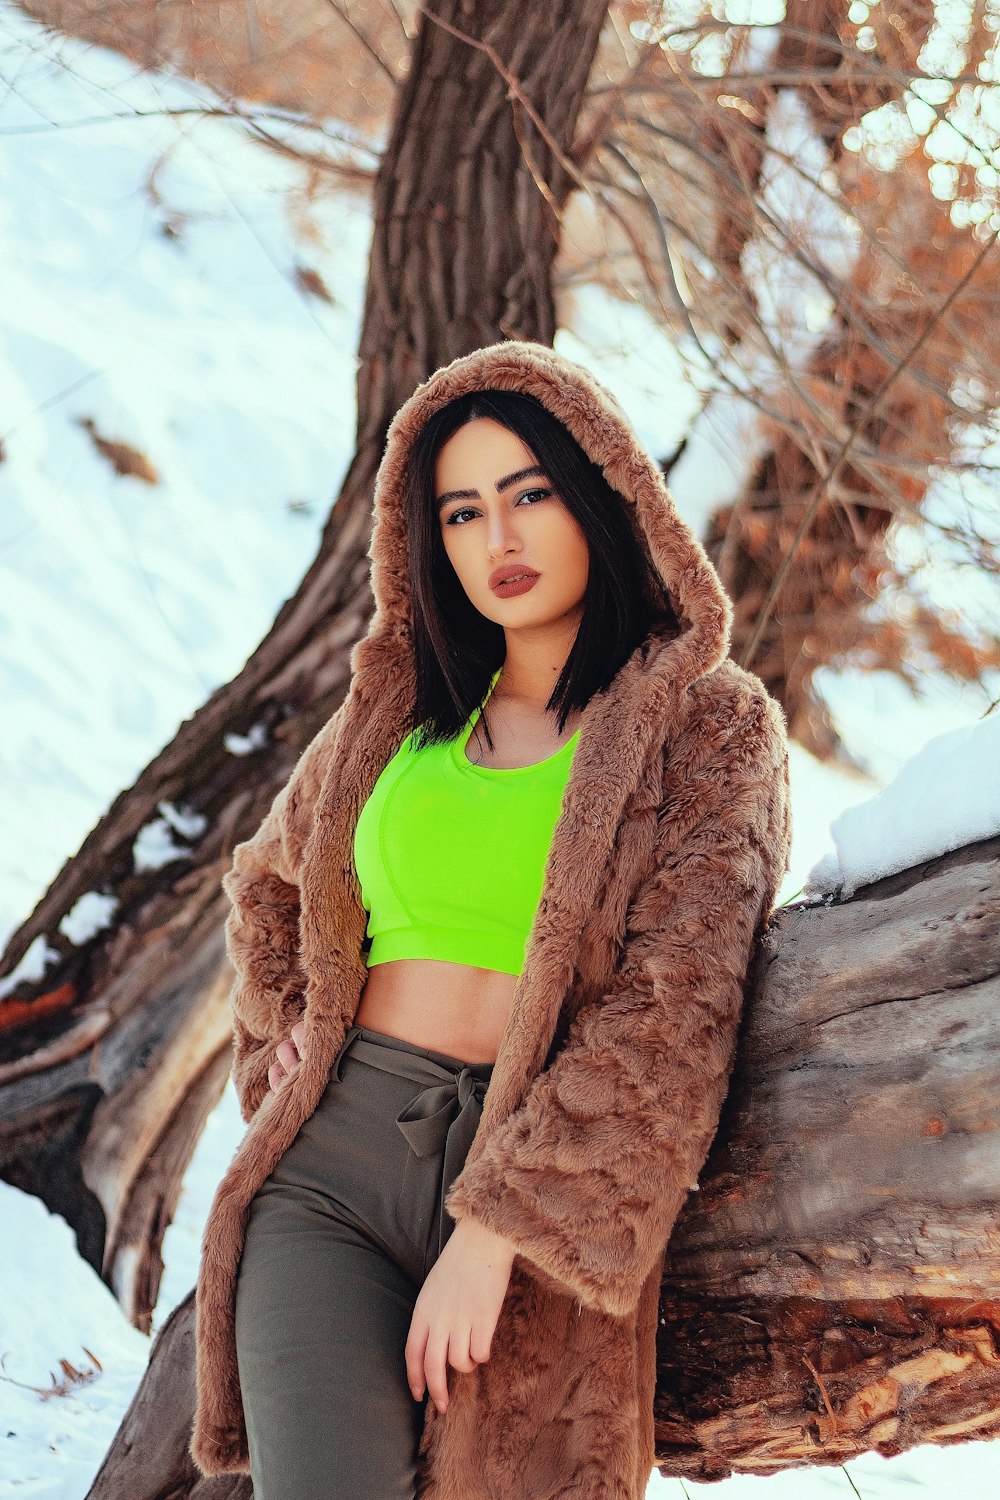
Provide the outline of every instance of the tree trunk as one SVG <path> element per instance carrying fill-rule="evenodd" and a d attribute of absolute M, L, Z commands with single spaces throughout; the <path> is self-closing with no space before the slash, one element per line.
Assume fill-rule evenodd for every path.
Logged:
<path fill-rule="evenodd" d="M 87 1495 L 86 1500 L 191 1500 L 254 1500 L 251 1477 L 229 1474 L 205 1479 L 191 1458 L 188 1450 L 195 1403 L 195 1308 L 193 1291 L 171 1314 L 156 1335 L 148 1368 Z"/>
<path fill-rule="evenodd" d="M 656 1438 L 661 1473 L 702 1479 L 843 1461 L 869 1449 L 891 1456 L 915 1444 L 1000 1436 L 1000 838 L 969 846 L 867 886 L 842 905 L 782 909 L 757 969 L 729 1096 L 710 1157 L 670 1241 L 662 1292 Z"/>
<path fill-rule="evenodd" d="M 655 1453 L 661 1474 L 702 1480 L 844 1461 L 870 1449 L 892 1456 L 914 1444 L 1000 1436 L 1000 1012 L 1000 839 L 993 838 L 873 883 L 843 905 L 780 908 L 749 980 L 746 1014 L 732 1084 L 712 1151 L 671 1235 L 661 1295 Z M 191 1493 L 197 1475 L 186 1452 L 193 1409 L 193 1297 L 188 1298 L 156 1337 L 150 1366 L 87 1500 L 150 1500 Z M 227 1475 L 210 1494 L 249 1500 L 248 1480 Z"/>
<path fill-rule="evenodd" d="M 228 972 L 224 963 L 220 879 L 234 844 L 254 832 L 302 747 L 338 705 L 347 687 L 350 648 L 367 628 L 372 606 L 368 577 L 373 482 L 390 418 L 419 382 L 445 361 L 507 335 L 551 342 L 555 328 L 550 269 L 558 247 L 559 211 L 573 184 L 557 158 L 572 153 L 575 123 L 606 9 L 606 0 L 559 0 L 551 5 L 448 0 L 422 21 L 375 188 L 373 242 L 360 351 L 357 449 L 316 558 L 299 590 L 238 678 L 215 694 L 110 811 L 60 873 L 31 917 L 10 940 L 2 970 L 9 975 L 33 943 L 50 954 L 44 980 L 22 978 L 0 1003 L 0 1176 L 39 1197 L 73 1226 L 82 1253 L 112 1287 L 133 1323 L 148 1331 L 160 1279 L 160 1246 L 193 1145 L 224 1084 L 229 1060 Z M 76 946 L 58 926 L 81 896 L 95 888 L 118 898 L 113 924 Z M 545 126 L 544 140 L 483 46 L 508 68 Z M 152 831 L 156 844 L 173 843 L 173 858 L 148 869 L 135 855 Z M 236 735 L 255 746 L 254 764 L 230 749 Z"/>

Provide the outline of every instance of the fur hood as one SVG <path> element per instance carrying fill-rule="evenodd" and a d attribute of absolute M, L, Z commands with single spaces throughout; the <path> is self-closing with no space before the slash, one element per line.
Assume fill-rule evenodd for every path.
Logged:
<path fill-rule="evenodd" d="M 376 481 L 369 557 L 376 609 L 368 631 L 351 650 L 351 682 L 343 704 L 308 745 L 254 837 L 237 846 L 223 883 L 231 904 L 225 932 L 233 968 L 233 1075 L 248 1129 L 216 1194 L 205 1230 L 197 1294 L 197 1405 L 190 1452 L 205 1475 L 249 1470 L 233 1335 L 235 1284 L 249 1202 L 321 1098 L 333 1059 L 356 1010 L 368 974 L 362 948 L 367 919 L 353 862 L 353 834 L 360 810 L 405 732 L 415 689 L 402 483 L 413 439 L 431 413 L 456 396 L 479 388 L 521 390 L 541 399 L 633 508 L 653 564 L 665 583 L 681 629 L 642 642 L 581 713 L 578 741 L 550 847 L 541 896 L 474 1141 L 444 1203 L 455 1219 L 471 1214 L 518 1246 L 488 1361 L 469 1374 L 449 1371 L 450 1402 L 444 1417 L 428 1402 L 421 1450 L 426 1500 L 643 1500 L 652 1462 L 658 1287 L 669 1233 L 712 1144 L 734 1057 L 746 975 L 787 863 L 790 835 L 786 724 L 761 682 L 728 658 L 732 608 L 702 546 L 677 513 L 662 477 L 615 398 L 589 373 L 540 344 L 510 341 L 455 359 L 419 386 L 393 417 Z M 301 1015 L 305 1026 L 303 1062 L 277 1095 L 266 1085 L 275 1047 Z"/>
<path fill-rule="evenodd" d="M 429 416 L 458 396 L 484 388 L 523 392 L 537 398 L 567 427 L 588 457 L 601 466 L 608 481 L 631 504 L 652 563 L 662 578 L 682 626 L 682 637 L 671 650 L 670 673 L 689 682 L 723 662 L 729 652 L 732 606 L 700 542 L 679 516 L 658 466 L 643 448 L 618 400 L 585 368 L 554 353 L 548 346 L 528 341 L 511 341 L 488 346 L 451 362 L 422 384 L 400 408 L 391 423 L 375 484 L 372 537 L 369 549 L 375 613 L 366 637 L 369 645 L 395 640 L 400 656 L 404 656 L 411 597 L 403 507 L 404 477 L 412 443 Z"/>

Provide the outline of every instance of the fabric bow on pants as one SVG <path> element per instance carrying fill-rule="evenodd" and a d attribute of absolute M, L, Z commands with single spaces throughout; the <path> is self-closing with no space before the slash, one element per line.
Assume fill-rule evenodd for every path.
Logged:
<path fill-rule="evenodd" d="M 341 1063 L 347 1052 L 372 1066 L 425 1086 L 396 1114 L 396 1122 L 415 1157 L 404 1169 L 404 1186 L 399 1201 L 399 1226 L 418 1244 L 426 1239 L 429 1227 L 429 1208 L 435 1195 L 438 1203 L 436 1237 L 431 1241 L 434 1260 L 439 1255 L 455 1225 L 444 1208 L 442 1184 L 450 1184 L 461 1168 L 479 1123 L 491 1065 L 463 1066 L 457 1074 L 428 1057 L 418 1057 L 366 1040 L 361 1028 L 351 1027 L 332 1075 L 338 1077 Z"/>
<path fill-rule="evenodd" d="M 236 1312 L 237 1355 L 256 1500 L 413 1500 L 424 1402 L 414 1400 L 406 1378 L 405 1349 L 416 1295 L 455 1226 L 443 1202 L 476 1133 L 493 1064 L 468 1062 L 355 1025 L 348 1029 L 321 1101 L 252 1201 L 238 1277 Z M 380 1440 L 373 1444 L 361 1435 L 376 1432 Z"/>

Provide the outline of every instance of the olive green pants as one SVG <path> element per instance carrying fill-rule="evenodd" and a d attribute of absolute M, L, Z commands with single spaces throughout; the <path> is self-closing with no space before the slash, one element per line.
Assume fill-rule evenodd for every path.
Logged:
<path fill-rule="evenodd" d="M 455 1225 L 442 1203 L 474 1137 L 493 1064 L 472 1064 L 356 1025 L 348 1030 L 319 1104 L 252 1201 L 237 1283 L 235 1334 L 255 1500 L 413 1500 L 426 1394 L 417 1402 L 409 1389 L 404 1354 L 416 1294 Z"/>

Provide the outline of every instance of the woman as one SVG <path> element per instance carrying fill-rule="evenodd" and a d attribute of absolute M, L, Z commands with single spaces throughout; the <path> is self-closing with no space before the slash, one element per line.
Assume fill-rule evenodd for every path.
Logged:
<path fill-rule="evenodd" d="M 654 1462 L 652 1415 L 659 1282 L 668 1235 L 711 1145 L 733 1060 L 746 973 L 788 861 L 788 745 L 783 714 L 758 679 L 727 658 L 732 611 L 702 547 L 677 516 L 659 473 L 614 400 L 588 373 L 539 344 L 510 341 L 455 360 L 418 388 L 393 419 L 376 483 L 371 551 L 375 617 L 353 654 L 346 701 L 306 749 L 257 833 L 234 850 L 227 937 L 234 968 L 234 1076 L 248 1130 L 216 1195 L 204 1234 L 197 1303 L 198 1402 L 190 1452 L 204 1474 L 251 1471 L 257 1500 L 429 1496 L 434 1500 L 640 1500 Z M 538 575 L 518 592 L 492 575 L 512 570 Z"/>

